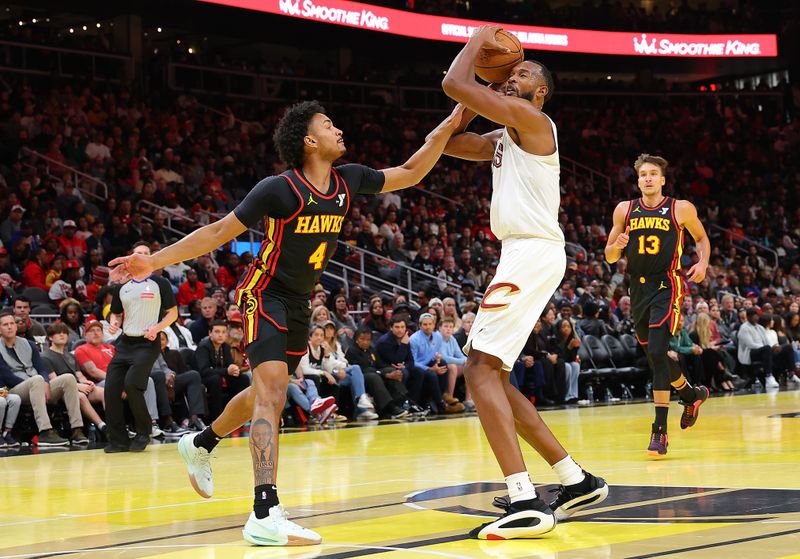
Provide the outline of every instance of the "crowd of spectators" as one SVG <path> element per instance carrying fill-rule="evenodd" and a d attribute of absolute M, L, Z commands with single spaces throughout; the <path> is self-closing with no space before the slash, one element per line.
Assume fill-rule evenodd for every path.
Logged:
<path fill-rule="evenodd" d="M 523 391 L 543 404 L 580 401 L 577 360 L 582 336 L 631 333 L 624 260 L 609 268 L 602 253 L 614 203 L 636 196 L 631 162 L 640 151 L 658 151 L 670 160 L 667 192 L 694 201 L 712 238 L 713 253 L 706 281 L 691 287 L 685 303 L 686 333 L 676 339 L 675 358 L 683 360 L 693 380 L 721 390 L 736 388 L 762 373 L 763 382 L 794 380 L 800 301 L 800 218 L 796 153 L 800 139 L 794 106 L 781 95 L 756 96 L 555 98 L 549 110 L 559 128 L 560 152 L 607 175 L 610 182 L 562 169 L 562 223 L 571 257 L 563 284 L 520 358 L 522 373 L 513 377 Z M 59 374 L 74 373 L 79 412 L 102 433 L 102 376 L 114 347 L 105 323 L 111 296 L 106 263 L 143 239 L 155 249 L 230 210 L 261 177 L 281 171 L 269 138 L 282 106 L 265 103 L 235 104 L 221 113 L 210 112 L 187 94 L 172 96 L 160 90 L 143 96 L 125 88 L 53 84 L 46 90 L 23 84 L 0 94 L 0 132 L 3 142 L 0 175 L 0 298 L 15 319 L 0 320 L 5 339 L 28 338 L 31 349 L 50 351 L 50 359 L 9 373 L 32 386 L 38 377 L 52 384 Z M 350 286 L 325 275 L 312 304 L 328 311 L 308 340 L 317 346 L 295 376 L 292 401 L 315 421 L 343 420 L 329 398 L 351 419 L 457 413 L 472 407 L 459 376 L 463 365 L 452 341 L 463 343 L 481 295 L 493 278 L 501 246 L 489 230 L 490 172 L 486 165 L 461 162 L 444 157 L 418 189 L 354 200 L 334 261 L 358 269 L 363 258 L 366 277 L 349 275 Z M 183 318 L 165 331 L 164 356 L 154 374 L 150 409 L 155 433 L 199 429 L 219 412 L 227 400 L 249 384 L 239 310 L 231 303 L 233 289 L 253 254 L 236 252 L 230 243 L 214 253 L 164 270 L 177 295 Z M 346 159 L 379 168 L 404 162 L 438 120 L 435 115 L 386 109 L 343 111 L 334 106 L 329 111 L 350 147 Z M 72 389 L 48 392 L 65 400 L 73 442 L 86 439 L 75 417 L 76 401 Z M 58 315 L 59 331 L 46 329 L 29 314 Z M 40 439 L 60 437 L 35 413 Z M 15 408 L 13 378 L 6 375 L 7 409 Z M 401 283 L 407 290 L 392 293 L 381 280 Z M 74 349 L 77 366 L 58 360 Z M 687 249 L 683 263 L 687 268 L 697 256 Z M 43 153 L 50 164 L 27 151 Z M 27 389 L 22 402 L 34 401 Z"/>

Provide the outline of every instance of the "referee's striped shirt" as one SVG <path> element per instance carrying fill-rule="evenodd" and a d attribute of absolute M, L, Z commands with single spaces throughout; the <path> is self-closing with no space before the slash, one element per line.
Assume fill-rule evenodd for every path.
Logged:
<path fill-rule="evenodd" d="M 115 288 L 110 311 L 118 315 L 124 313 L 123 334 L 130 337 L 143 337 L 148 329 L 158 323 L 166 311 L 177 305 L 176 300 L 169 281 L 162 276 L 152 276 L 142 281 L 131 280 Z"/>

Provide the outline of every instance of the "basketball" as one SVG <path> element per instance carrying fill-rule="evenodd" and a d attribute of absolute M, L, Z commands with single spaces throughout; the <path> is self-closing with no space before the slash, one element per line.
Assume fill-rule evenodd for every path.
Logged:
<path fill-rule="evenodd" d="M 513 67 L 524 60 L 524 51 L 518 39 L 513 34 L 501 29 L 495 33 L 495 38 L 498 43 L 510 49 L 508 53 L 494 51 L 482 48 L 478 54 L 475 63 L 475 72 L 478 77 L 487 82 L 492 83 L 503 83 L 509 76 Z"/>

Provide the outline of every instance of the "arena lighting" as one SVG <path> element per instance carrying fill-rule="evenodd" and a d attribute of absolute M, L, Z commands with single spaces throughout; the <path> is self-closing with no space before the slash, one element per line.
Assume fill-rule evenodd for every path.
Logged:
<path fill-rule="evenodd" d="M 685 35 L 681 34 L 613 32 L 527 26 L 510 24 L 502 24 L 505 29 L 515 34 L 526 49 L 616 55 L 692 57 L 774 57 L 778 55 L 776 34 Z M 203 2 L 218 4 L 263 12 L 417 38 L 464 43 L 477 27 L 489 22 L 420 14 L 344 0 L 196 0 Z"/>

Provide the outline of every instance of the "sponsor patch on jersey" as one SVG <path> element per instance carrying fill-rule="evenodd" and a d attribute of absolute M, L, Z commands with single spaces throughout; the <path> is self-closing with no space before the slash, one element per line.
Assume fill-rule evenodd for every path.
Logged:
<path fill-rule="evenodd" d="M 143 299 L 152 299 L 155 297 L 155 293 L 147 291 L 140 293 L 140 298 Z"/>

